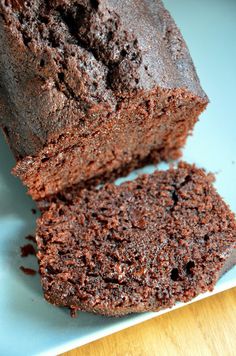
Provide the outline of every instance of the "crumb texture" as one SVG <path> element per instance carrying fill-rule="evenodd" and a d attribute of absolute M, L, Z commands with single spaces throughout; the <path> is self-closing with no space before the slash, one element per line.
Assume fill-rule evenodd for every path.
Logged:
<path fill-rule="evenodd" d="M 234 216 L 212 186 L 212 176 L 197 168 L 183 163 L 178 168 L 142 176 L 134 181 L 125 183 L 120 186 L 109 184 L 99 189 L 83 190 L 72 195 L 54 202 L 38 221 L 37 233 L 38 255 L 45 298 L 53 304 L 67 306 L 73 309 L 90 311 L 107 315 L 122 315 L 127 313 L 161 309 L 173 306 L 178 301 L 187 302 L 200 293 L 211 290 L 222 273 L 235 263 L 236 227 Z"/>

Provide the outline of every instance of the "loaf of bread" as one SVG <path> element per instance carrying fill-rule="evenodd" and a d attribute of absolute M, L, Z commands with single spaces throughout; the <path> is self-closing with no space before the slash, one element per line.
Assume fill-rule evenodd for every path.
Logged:
<path fill-rule="evenodd" d="M 21 178 L 35 200 L 41 199 L 57 192 L 69 186 L 99 179 L 100 181 L 124 172 L 150 161 L 168 160 L 179 156 L 180 152 L 199 115 L 207 105 L 208 99 L 201 87 L 188 50 L 180 32 L 160 0 L 145 0 L 141 1 L 127 0 L 56 0 L 52 1 L 38 0 L 0 1 L 0 80 L 1 84 L 0 123 L 17 160 L 14 173 Z"/>

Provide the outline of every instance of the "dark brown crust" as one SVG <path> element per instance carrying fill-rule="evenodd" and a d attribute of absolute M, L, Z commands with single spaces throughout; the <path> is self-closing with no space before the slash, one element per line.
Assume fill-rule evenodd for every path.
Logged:
<path fill-rule="evenodd" d="M 38 256 L 45 298 L 53 304 L 106 315 L 117 316 L 134 312 L 155 311 L 173 306 L 177 301 L 186 302 L 201 293 L 212 290 L 219 277 L 236 262 L 236 224 L 234 216 L 212 186 L 213 176 L 196 167 L 181 163 L 178 168 L 142 176 L 131 182 L 127 182 L 118 187 L 110 183 L 99 189 L 81 190 L 54 201 L 49 208 L 37 222 L 37 233 L 36 237 L 39 249 Z"/>
<path fill-rule="evenodd" d="M 37 200 L 61 190 L 67 186 L 85 181 L 99 175 L 106 175 L 111 172 L 138 160 L 143 160 L 153 151 L 165 151 L 165 159 L 171 159 L 174 151 L 178 153 L 201 113 L 207 105 L 208 99 L 202 90 L 186 45 L 174 22 L 159 0 L 148 0 L 144 2 L 104 0 L 96 6 L 87 0 L 73 1 L 60 0 L 51 2 L 31 0 L 27 2 L 19 1 L 0 1 L 0 80 L 1 84 L 0 123 L 18 162 L 14 171 L 28 187 L 31 195 Z"/>

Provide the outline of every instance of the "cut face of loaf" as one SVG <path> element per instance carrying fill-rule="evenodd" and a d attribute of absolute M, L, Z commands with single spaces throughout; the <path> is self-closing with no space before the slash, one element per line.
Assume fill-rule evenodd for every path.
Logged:
<path fill-rule="evenodd" d="M 151 175 L 142 176 L 134 181 L 117 186 L 110 184 L 99 189 L 76 191 L 55 200 L 38 221 L 36 237 L 39 249 L 38 256 L 45 298 L 51 303 L 60 306 L 107 315 L 116 316 L 135 312 L 154 311 L 173 306 L 177 302 L 187 302 L 200 293 L 212 290 L 219 277 L 236 263 L 236 225 L 234 216 L 212 186 L 212 176 L 193 166 L 181 163 L 177 169 L 156 172 Z"/>
<path fill-rule="evenodd" d="M 55 193 L 74 184 L 81 184 L 95 178 L 104 179 L 127 171 L 150 161 L 168 160 L 180 156 L 180 151 L 199 116 L 207 104 L 208 100 L 201 87 L 186 45 L 181 34 L 170 15 L 159 0 L 150 0 L 139 2 L 130 0 L 78 1 L 59 0 L 55 1 L 0 1 L 0 75 L 1 89 L 0 123 L 18 162 L 13 172 L 27 185 L 30 194 L 37 200 Z"/>

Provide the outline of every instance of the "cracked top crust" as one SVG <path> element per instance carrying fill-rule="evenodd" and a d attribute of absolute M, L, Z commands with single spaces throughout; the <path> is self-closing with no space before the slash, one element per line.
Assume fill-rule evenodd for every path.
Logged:
<path fill-rule="evenodd" d="M 206 101 L 207 97 L 202 90 L 186 45 L 172 18 L 159 0 L 134 1 L 98 0 L 81 0 L 77 1 L 59 0 L 54 1 L 32 0 L 27 1 L 19 0 L 0 0 L 0 40 L 3 45 L 0 51 L 0 76 L 3 83 L 7 83 L 2 90 L 9 108 L 15 127 L 17 133 L 20 125 L 22 134 L 28 143 L 17 148 L 18 156 L 33 155 L 47 143 L 52 136 L 60 132 L 63 128 L 83 125 L 85 119 L 94 120 L 102 110 L 106 117 L 117 111 L 123 101 L 138 91 L 147 91 L 157 87 L 170 89 L 175 88 L 184 88 Z M 7 115 L 1 115 L 3 123 Z M 29 144 L 28 136 L 32 138 Z M 21 128 L 25 121 L 25 127 Z"/>

